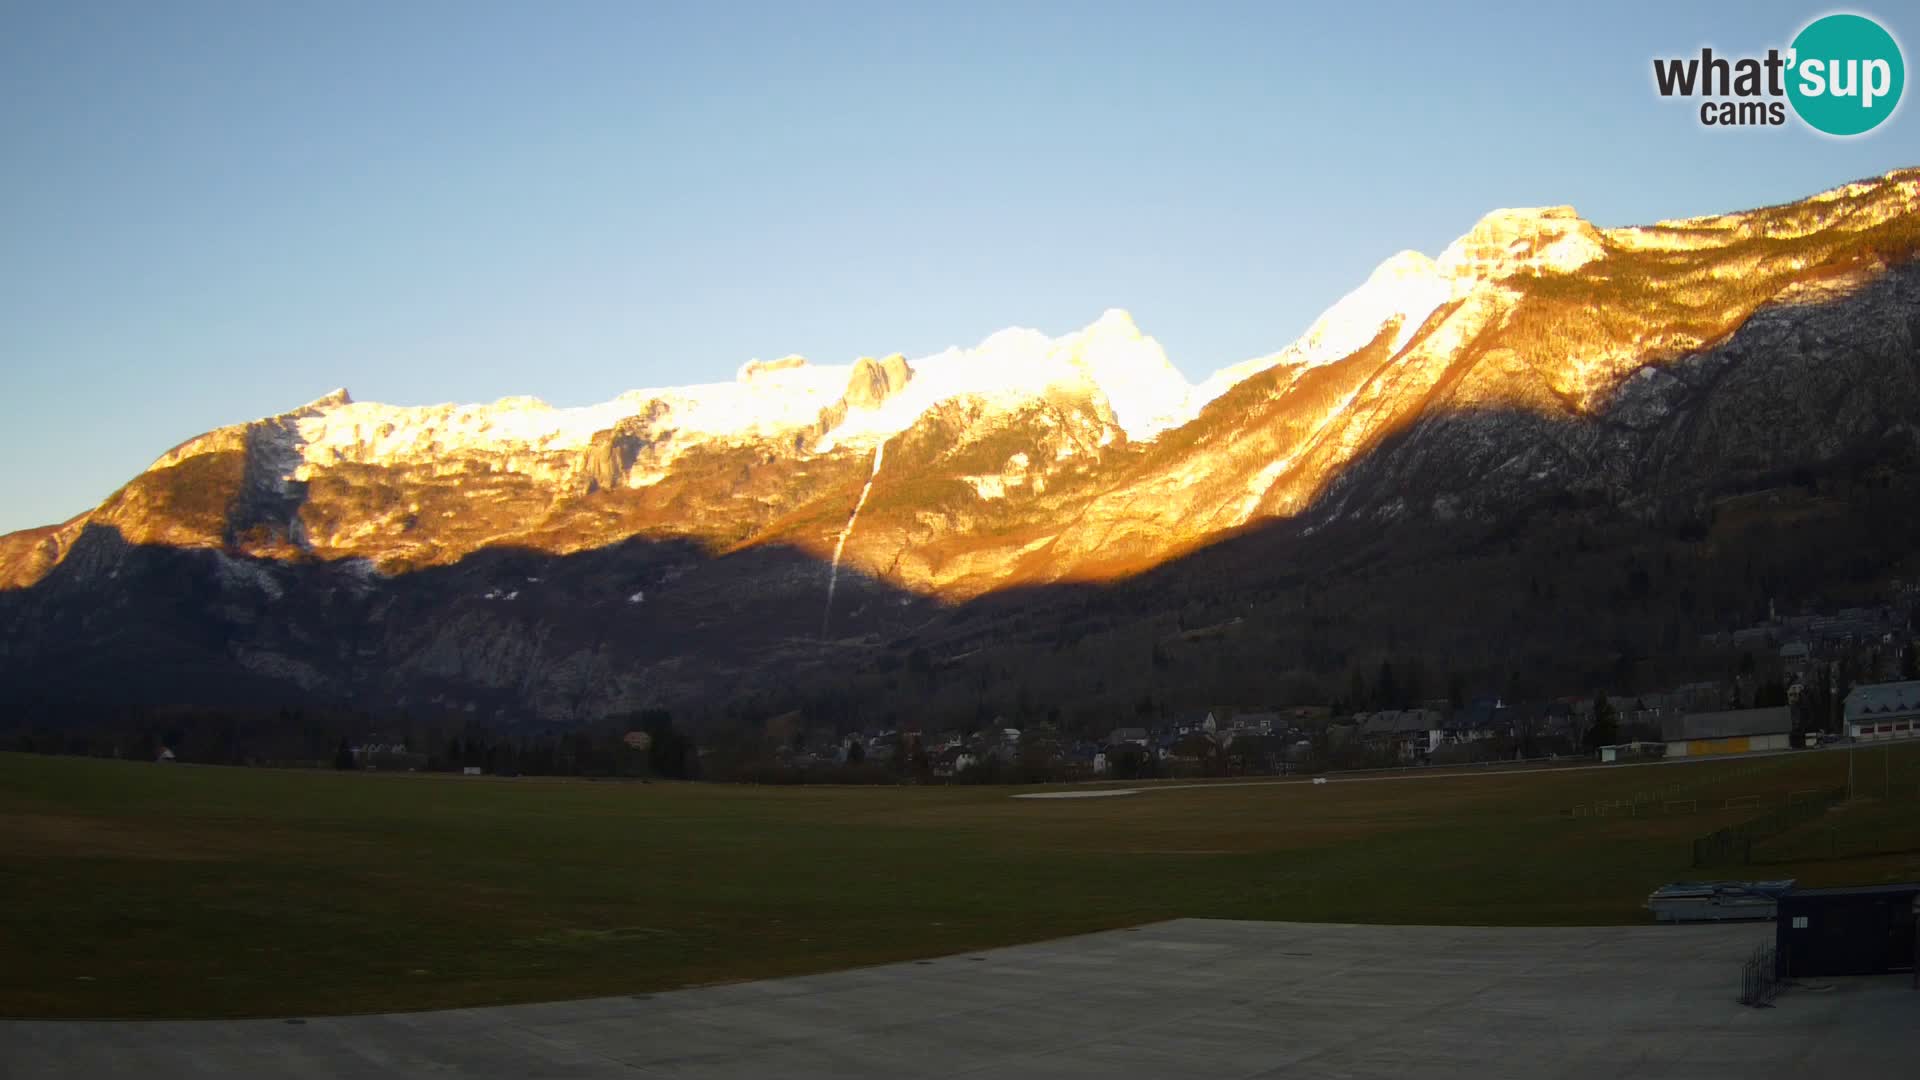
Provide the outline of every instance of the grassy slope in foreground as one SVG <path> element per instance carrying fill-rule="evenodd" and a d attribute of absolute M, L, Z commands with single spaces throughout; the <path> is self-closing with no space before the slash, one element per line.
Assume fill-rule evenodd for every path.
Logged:
<path fill-rule="evenodd" d="M 1846 782 L 1846 754 L 1812 753 L 1743 761 L 1527 775 L 1162 791 L 1118 799 L 1013 801 L 1007 789 L 819 789 L 484 780 L 183 767 L 0 754 L 0 890 L 10 909 L 0 924 L 0 1014 L 51 1016 L 216 1016 L 378 1011 L 628 993 L 933 955 L 1181 916 L 1424 923 L 1633 923 L 1651 886 L 1689 875 L 1687 839 L 1754 812 L 1716 810 L 1729 795 L 1767 796 Z M 1920 854 L 1768 866 L 1763 872 L 1822 883 L 1920 877 Z M 1681 785 L 1700 813 L 1640 819 L 1565 819 L 1563 807 Z M 1896 779 L 1920 766 L 1919 746 L 1891 758 Z M 1863 777 L 1880 776 L 1877 750 L 1861 752 Z"/>

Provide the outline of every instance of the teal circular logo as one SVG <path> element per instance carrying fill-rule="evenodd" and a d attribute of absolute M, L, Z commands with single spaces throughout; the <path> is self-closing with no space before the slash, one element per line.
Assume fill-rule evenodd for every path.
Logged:
<path fill-rule="evenodd" d="M 1835 14 L 1819 18 L 1802 29 L 1792 42 L 1788 96 L 1798 116 L 1816 130 L 1835 136 L 1854 136 L 1872 130 L 1894 112 L 1904 87 L 1904 61 L 1897 41 L 1874 20 L 1856 14 Z"/>

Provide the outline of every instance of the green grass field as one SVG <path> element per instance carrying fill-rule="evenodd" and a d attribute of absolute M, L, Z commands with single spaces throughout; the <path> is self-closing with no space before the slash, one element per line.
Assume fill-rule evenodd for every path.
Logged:
<path fill-rule="evenodd" d="M 1807 753 L 1762 759 L 1540 774 L 1158 791 L 1110 800 L 1012 800 L 1008 788 L 783 788 L 479 779 L 169 766 L 0 754 L 0 1014 L 43 1016 L 227 1016 L 364 1012 L 630 993 L 951 953 L 1181 916 L 1411 923 L 1570 924 L 1643 922 L 1642 900 L 1660 882 L 1690 877 L 1688 840 L 1757 811 L 1721 808 L 1740 795 L 1777 803 L 1796 791 L 1845 784 L 1845 753 Z M 1711 877 L 1788 876 L 1819 885 L 1920 877 L 1920 853 L 1714 870 Z M 1662 804 L 1696 805 L 1695 813 L 1568 818 L 1565 809 L 1657 790 Z M 1920 769 L 1920 747 L 1902 748 L 1890 761 L 1896 776 Z"/>

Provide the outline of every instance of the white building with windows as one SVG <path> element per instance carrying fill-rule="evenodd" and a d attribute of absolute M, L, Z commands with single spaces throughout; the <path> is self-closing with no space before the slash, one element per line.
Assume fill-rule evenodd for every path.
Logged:
<path fill-rule="evenodd" d="M 1920 680 L 1855 686 L 1844 700 L 1844 730 L 1847 737 L 1861 742 L 1920 737 Z"/>

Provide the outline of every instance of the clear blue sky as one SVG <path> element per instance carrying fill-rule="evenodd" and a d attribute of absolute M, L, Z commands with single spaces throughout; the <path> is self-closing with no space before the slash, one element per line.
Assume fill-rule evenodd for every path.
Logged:
<path fill-rule="evenodd" d="M 628 388 L 729 378 L 743 360 L 799 352 L 826 363 L 896 350 L 921 355 L 1016 323 L 1064 333 L 1112 306 L 1127 307 L 1190 376 L 1281 347 L 1385 256 L 1410 246 L 1433 254 L 1493 206 L 1569 203 L 1603 226 L 1767 204 L 1920 161 L 1913 103 L 1869 138 L 1834 142 L 1799 129 L 1711 130 L 1651 89 L 1652 56 L 1779 46 L 1825 5 L 1750 3 L 1395 5 L 1053 4 L 444 3 L 48 2 L 0 2 L 0 530 L 60 520 L 92 505 L 178 440 L 215 426 L 284 410 L 342 384 L 360 398 L 415 404 L 532 393 L 560 405 L 600 401 Z M 1903 4 L 1866 7 L 1905 40 L 1911 65 L 1920 23 Z"/>

